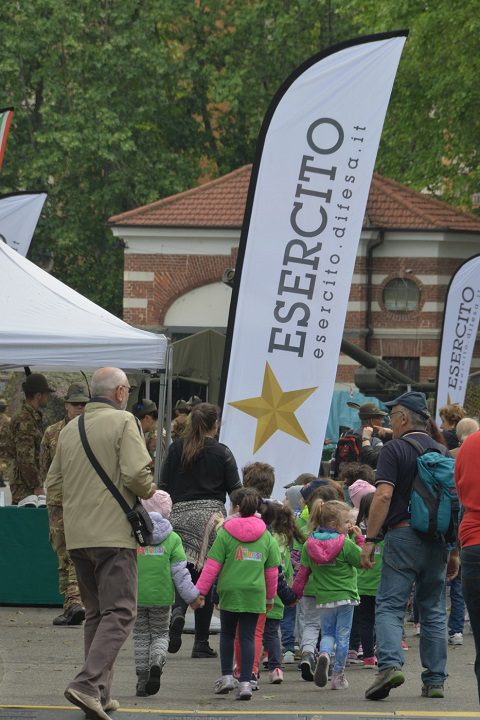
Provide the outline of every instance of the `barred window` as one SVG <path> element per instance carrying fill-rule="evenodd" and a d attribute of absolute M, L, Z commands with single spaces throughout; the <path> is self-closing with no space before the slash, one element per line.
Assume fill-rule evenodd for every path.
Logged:
<path fill-rule="evenodd" d="M 403 278 L 395 278 L 386 284 L 383 291 L 383 301 L 386 309 L 393 312 L 412 312 L 417 310 L 419 306 L 420 296 L 420 291 L 416 283 L 409 279 Z"/>

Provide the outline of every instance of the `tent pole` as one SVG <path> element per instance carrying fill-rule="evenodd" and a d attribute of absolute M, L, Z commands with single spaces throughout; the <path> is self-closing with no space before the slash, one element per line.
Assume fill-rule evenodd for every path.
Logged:
<path fill-rule="evenodd" d="M 171 443 L 171 433 L 172 411 L 172 390 L 173 368 L 173 356 L 174 350 L 173 346 L 170 342 L 167 347 L 167 360 L 166 364 L 167 382 L 166 420 L 166 429 L 165 448 L 165 452 L 167 451 Z"/>
<path fill-rule="evenodd" d="M 171 440 L 171 422 L 170 422 L 172 410 L 172 366 L 173 348 L 169 341 L 166 350 L 166 357 L 165 370 L 159 372 L 160 383 L 159 392 L 158 412 L 157 435 L 157 441 L 155 458 L 154 477 L 155 484 L 159 486 L 161 468 L 163 460 Z M 164 436 L 163 436 L 165 420 L 165 415 L 167 420 L 165 443 L 163 442 Z"/>
<path fill-rule="evenodd" d="M 158 412 L 157 435 L 157 440 L 155 457 L 154 480 L 155 484 L 158 486 L 160 478 L 160 473 L 163 457 L 163 435 L 165 406 L 165 397 L 166 369 L 163 371 L 159 371 L 159 391 Z"/>

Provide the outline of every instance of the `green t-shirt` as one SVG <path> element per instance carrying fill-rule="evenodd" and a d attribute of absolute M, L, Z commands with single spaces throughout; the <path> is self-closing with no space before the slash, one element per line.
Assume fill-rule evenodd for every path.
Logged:
<path fill-rule="evenodd" d="M 293 568 L 291 560 L 289 548 L 285 541 L 285 537 L 277 534 L 272 534 L 277 543 L 279 548 L 280 556 L 281 560 L 280 564 L 286 580 L 290 586 L 293 578 Z M 277 594 L 274 599 L 273 609 L 267 613 L 267 619 L 283 619 L 284 613 L 284 605 Z"/>
<path fill-rule="evenodd" d="M 357 567 L 360 567 L 361 548 L 347 536 L 342 548 L 334 560 L 327 564 L 318 565 L 314 564 L 307 552 L 306 545 L 302 549 L 301 564 L 312 569 L 304 594 L 315 597 L 317 604 L 323 604 L 346 599 L 359 601 L 359 596 L 357 588 Z"/>
<path fill-rule="evenodd" d="M 264 572 L 265 568 L 275 567 L 280 564 L 280 553 L 277 542 L 267 530 L 254 542 L 242 542 L 233 537 L 229 532 L 222 527 L 218 532 L 217 536 L 207 556 L 223 565 L 219 575 L 217 589 L 220 601 L 219 605 L 221 609 L 234 612 L 266 613 L 266 590 Z"/>
<path fill-rule="evenodd" d="M 380 580 L 384 542 L 382 541 L 375 545 L 374 554 L 374 567 L 367 569 L 360 568 L 357 572 L 357 582 L 359 595 L 376 596 Z"/>
<path fill-rule="evenodd" d="M 307 526 L 308 520 L 309 515 L 308 506 L 305 505 L 300 515 L 295 518 L 296 523 L 299 530 L 304 535 L 305 539 L 308 537 L 308 530 Z M 293 550 L 301 550 L 304 544 L 295 539 L 294 538 L 293 545 Z"/>
<path fill-rule="evenodd" d="M 181 539 L 178 534 L 172 531 L 161 544 L 137 548 L 138 584 L 138 606 L 164 606 L 173 605 L 175 598 L 175 590 L 171 572 L 171 564 L 187 560 Z"/>

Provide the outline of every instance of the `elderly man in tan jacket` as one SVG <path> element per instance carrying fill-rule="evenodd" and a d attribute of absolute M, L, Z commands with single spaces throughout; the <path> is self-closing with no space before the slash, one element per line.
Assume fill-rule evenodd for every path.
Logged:
<path fill-rule="evenodd" d="M 107 711 L 118 709 L 118 702 L 110 694 L 114 662 L 135 621 L 137 581 L 136 544 L 131 527 L 121 507 L 93 468 L 82 445 L 76 417 L 60 433 L 56 454 L 46 478 L 47 493 L 60 493 L 63 497 L 64 522 L 66 545 L 75 566 L 81 595 L 86 611 L 84 633 L 85 663 L 65 692 L 66 699 L 79 707 L 93 720 L 110 720 Z M 91 384 L 92 400 L 85 407 L 85 428 L 88 441 L 99 463 L 130 505 L 134 505 L 136 497 L 150 498 L 156 490 L 149 467 L 151 459 L 146 447 L 141 430 L 132 414 L 125 411 L 130 388 L 126 374 L 118 368 L 101 368 L 94 373 Z"/>

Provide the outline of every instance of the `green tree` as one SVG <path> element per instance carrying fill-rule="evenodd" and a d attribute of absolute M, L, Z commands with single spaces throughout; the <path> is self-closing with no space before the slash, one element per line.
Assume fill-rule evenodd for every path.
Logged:
<path fill-rule="evenodd" d="M 479 53 L 480 17 L 476 0 L 467 0 L 461 3 L 452 3 L 447 0 L 361 0 L 344 3 L 343 8 L 354 21 L 359 33 L 376 32 L 407 27 L 410 32 L 400 64 L 385 125 L 377 163 L 379 172 L 420 189 L 427 189 L 448 201 L 471 208 L 472 193 L 479 191 L 480 177 L 479 152 L 480 124 L 480 58 Z"/>
<path fill-rule="evenodd" d="M 55 257 L 54 274 L 84 294 L 117 313 L 121 310 L 121 270 L 123 257 L 105 223 L 110 215 L 182 189 L 195 179 L 201 153 L 196 138 L 199 129 L 191 111 L 191 99 L 177 96 L 176 88 L 162 83 L 162 72 L 172 60 L 167 27 L 157 20 L 157 2 L 127 0 L 117 3 L 84 0 L 80 3 L 39 0 L 35 3 L 7 2 L 0 5 L 0 75 L 2 79 L 0 105 L 12 104 L 16 108 L 0 183 L 3 192 L 21 189 L 48 189 L 49 198 L 32 245 L 32 256 L 44 250 L 53 251 Z"/>
<path fill-rule="evenodd" d="M 202 179 L 214 177 L 253 160 L 257 137 L 265 112 L 279 86 L 300 63 L 331 44 L 357 35 L 408 27 L 411 31 L 399 68 L 378 157 L 377 170 L 419 189 L 427 188 L 455 202 L 467 205 L 479 182 L 478 145 L 480 115 L 478 42 L 480 19 L 473 0 L 468 0 L 453 10 L 447 1 L 391 0 L 125 0 L 113 3 L 108 0 L 5 0 L 0 5 L 0 106 L 16 106 L 0 183 L 3 192 L 25 189 L 48 190 L 49 197 L 32 244 L 32 258 L 48 250 L 55 255 L 54 274 L 87 296 L 116 313 L 121 312 L 123 254 L 105 224 L 109 216 L 196 185 Z"/>

